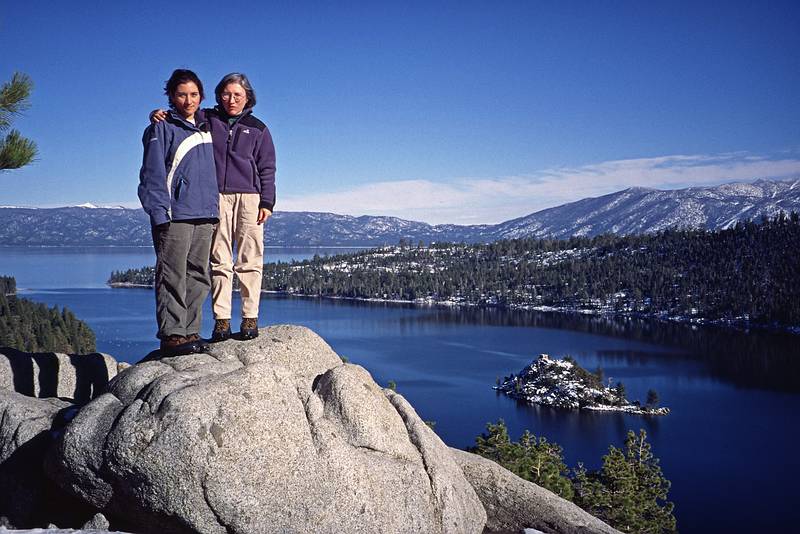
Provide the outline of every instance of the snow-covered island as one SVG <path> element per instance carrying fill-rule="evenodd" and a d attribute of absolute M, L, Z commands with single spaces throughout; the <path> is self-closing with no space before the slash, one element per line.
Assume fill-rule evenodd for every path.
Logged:
<path fill-rule="evenodd" d="M 601 377 L 582 368 L 572 359 L 568 357 L 562 360 L 552 359 L 546 354 L 542 354 L 517 375 L 512 374 L 493 388 L 513 398 L 541 405 L 562 408 L 602 411 L 616 411 L 641 415 L 666 415 L 671 411 L 667 407 L 657 407 L 657 395 L 652 390 L 647 403 L 644 407 L 639 401 L 630 401 L 625 397 L 624 388 L 620 382 L 615 388 L 603 386 Z"/>

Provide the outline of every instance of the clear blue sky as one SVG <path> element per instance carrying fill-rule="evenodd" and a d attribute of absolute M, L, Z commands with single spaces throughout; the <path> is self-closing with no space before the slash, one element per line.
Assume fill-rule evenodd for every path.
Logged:
<path fill-rule="evenodd" d="M 232 70 L 248 73 L 259 95 L 255 113 L 271 127 L 278 153 L 278 209 L 384 214 L 431 222 L 493 223 L 560 203 L 636 185 L 668 188 L 800 175 L 800 2 L 553 1 L 549 2 L 57 2 L 32 1 L 0 3 L 0 80 L 7 81 L 15 70 L 28 73 L 36 83 L 31 108 L 14 125 L 39 144 L 39 160 L 29 168 L 0 174 L 0 205 L 54 206 L 84 203 L 135 206 L 142 133 L 149 110 L 164 105 L 163 82 L 177 66 L 196 70 L 210 94 L 219 78 Z"/>

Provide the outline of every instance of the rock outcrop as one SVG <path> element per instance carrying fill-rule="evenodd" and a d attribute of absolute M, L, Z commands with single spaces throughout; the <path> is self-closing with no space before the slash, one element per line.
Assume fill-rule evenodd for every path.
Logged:
<path fill-rule="evenodd" d="M 139 533 L 372 532 L 512 532 L 531 527 L 546 533 L 608 533 L 616 531 L 564 500 L 475 455 L 449 449 L 421 419 L 401 394 L 379 387 L 364 368 L 343 362 L 320 337 L 302 326 L 278 326 L 262 329 L 258 338 L 244 342 L 232 340 L 211 346 L 209 353 L 158 359 L 158 352 L 124 370 L 108 357 L 87 366 L 51 354 L 51 363 L 35 355 L 5 353 L 11 373 L 0 374 L 0 513 L 21 529 L 50 524 L 85 529 L 100 527 Z M 48 370 L 55 383 L 42 387 L 42 368 Z M 101 393 L 86 404 L 70 401 L 88 398 L 78 392 Z M 74 381 L 65 369 L 68 362 L 76 369 Z M 106 385 L 99 377 L 104 372 L 113 377 Z M 91 388 L 72 386 L 89 381 Z"/>
<path fill-rule="evenodd" d="M 49 522 L 75 523 L 89 510 L 86 505 L 64 493 L 56 484 L 45 476 L 42 460 L 53 441 L 50 430 L 70 413 L 70 403 L 57 399 L 36 399 L 11 391 L 0 389 L 0 513 L 11 525 L 44 526 Z"/>
<path fill-rule="evenodd" d="M 493 533 L 521 532 L 525 529 L 532 528 L 545 533 L 574 534 L 620 534 L 617 530 L 591 515 L 572 503 L 537 485 L 521 478 L 494 462 L 480 456 L 457 449 L 451 449 L 452 454 L 479 497 L 487 514 L 486 532 Z"/>
<path fill-rule="evenodd" d="M 190 355 L 140 363 L 120 374 L 108 385 L 108 391 L 89 404 L 68 424 L 48 462 L 50 473 L 65 489 L 103 512 L 117 528 L 139 532 L 243 533 L 272 531 L 357 532 L 481 532 L 485 522 L 483 507 L 449 451 L 399 394 L 380 388 L 362 367 L 343 363 L 323 340 L 306 328 L 285 326 L 266 329 L 252 342 L 229 341 L 212 347 L 213 354 Z"/>
<path fill-rule="evenodd" d="M 64 425 L 78 410 L 81 404 L 89 401 L 105 389 L 109 380 L 117 374 L 118 362 L 106 354 L 71 355 L 56 353 L 25 353 L 6 347 L 0 347 L 0 515 L 5 516 L 13 525 L 45 526 L 49 521 L 71 523 L 79 522 L 90 510 L 89 506 L 65 493 L 52 481 L 45 476 L 42 460 L 54 442 L 53 429 Z"/>
<path fill-rule="evenodd" d="M 97 353 L 81 355 L 54 353 L 26 353 L 6 347 L 0 347 L 0 390 L 14 391 L 31 397 L 44 398 L 56 397 L 79 403 L 86 403 L 103 391 L 109 380 L 118 373 L 118 362 L 107 354 Z"/>

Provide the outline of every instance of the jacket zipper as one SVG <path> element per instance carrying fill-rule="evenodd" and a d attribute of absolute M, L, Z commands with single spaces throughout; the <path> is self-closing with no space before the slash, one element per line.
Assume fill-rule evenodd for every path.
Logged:
<path fill-rule="evenodd" d="M 245 115 L 244 110 L 233 124 L 228 123 L 228 136 L 226 144 L 226 163 L 224 179 L 223 184 L 223 192 L 227 191 L 227 169 L 231 156 L 231 146 L 233 135 L 233 130 L 239 122 Z"/>
<path fill-rule="evenodd" d="M 225 168 L 223 186 L 223 192 L 227 192 L 227 169 L 229 165 L 231 155 L 231 151 L 232 129 L 233 128 L 229 127 L 227 140 L 226 145 L 226 151 Z"/>

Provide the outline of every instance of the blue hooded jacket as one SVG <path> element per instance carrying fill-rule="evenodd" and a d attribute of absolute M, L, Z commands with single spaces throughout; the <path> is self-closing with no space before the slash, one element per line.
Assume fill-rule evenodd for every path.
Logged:
<path fill-rule="evenodd" d="M 145 129 L 142 141 L 144 148 L 143 163 L 140 171 L 139 198 L 145 211 L 150 217 L 151 225 L 156 226 L 172 221 L 181 221 L 197 219 L 217 219 L 219 215 L 219 198 L 212 141 L 205 115 L 199 110 L 195 115 L 196 125 L 189 122 L 171 110 L 165 120 L 151 125 Z"/>

